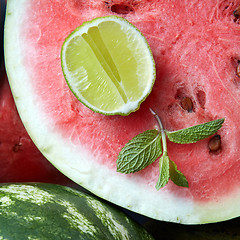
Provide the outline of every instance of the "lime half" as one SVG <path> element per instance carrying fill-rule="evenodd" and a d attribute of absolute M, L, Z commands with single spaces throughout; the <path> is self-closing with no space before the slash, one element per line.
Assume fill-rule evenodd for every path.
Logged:
<path fill-rule="evenodd" d="M 142 33 L 133 25 L 123 18 L 114 16 L 107 16 L 98 18 L 84 23 L 73 31 L 65 40 L 61 52 L 62 67 L 65 78 L 71 90 L 78 99 L 85 105 L 94 111 L 104 114 L 109 115 L 117 114 L 122 115 L 126 115 L 138 109 L 140 105 L 151 91 L 154 83 L 156 74 L 155 69 L 155 65 L 150 47 Z"/>

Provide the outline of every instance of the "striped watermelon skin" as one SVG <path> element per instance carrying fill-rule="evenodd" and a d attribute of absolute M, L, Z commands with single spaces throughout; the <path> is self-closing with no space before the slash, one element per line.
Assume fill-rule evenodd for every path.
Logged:
<path fill-rule="evenodd" d="M 117 239 L 121 240 L 126 239 L 153 239 L 144 228 L 143 228 L 118 209 L 86 193 L 76 190 L 72 188 L 58 185 L 41 183 L 33 183 L 15 184 L 1 184 L 0 189 L 0 239 L 9 239 L 13 240 L 30 239 L 75 239 Z"/>

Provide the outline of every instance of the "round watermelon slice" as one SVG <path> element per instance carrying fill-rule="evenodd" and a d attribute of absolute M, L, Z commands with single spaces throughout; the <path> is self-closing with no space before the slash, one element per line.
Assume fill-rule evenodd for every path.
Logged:
<path fill-rule="evenodd" d="M 190 224 L 214 222 L 229 219 L 240 215 L 240 170 L 240 130 L 239 126 L 240 84 L 240 50 L 239 0 L 229 1 L 169 1 L 155 0 L 147 1 L 99 0 L 95 1 L 57 0 L 50 1 L 24 0 L 13 0 L 8 2 L 5 26 L 5 58 L 8 76 L 16 104 L 23 122 L 29 134 L 37 146 L 47 159 L 72 180 L 99 196 L 123 207 L 155 219 Z M 156 81 L 151 93 L 138 111 L 127 116 L 106 116 L 93 112 L 78 101 L 68 87 L 62 73 L 60 56 L 62 44 L 67 36 L 79 25 L 94 18 L 109 15 L 117 15 L 125 18 L 139 29 L 145 36 L 152 50 L 156 65 Z M 158 191 L 154 188 L 159 175 L 158 160 L 143 170 L 133 174 L 121 174 L 116 171 L 117 156 L 124 145 L 137 134 L 156 127 L 156 121 L 150 112 L 149 107 L 159 114 L 165 129 L 172 131 L 220 118 L 225 118 L 224 124 L 216 135 L 192 144 L 179 144 L 168 142 L 169 157 L 177 164 L 178 168 L 186 177 L 189 183 L 189 188 L 176 186 L 171 181 L 163 188 Z"/>

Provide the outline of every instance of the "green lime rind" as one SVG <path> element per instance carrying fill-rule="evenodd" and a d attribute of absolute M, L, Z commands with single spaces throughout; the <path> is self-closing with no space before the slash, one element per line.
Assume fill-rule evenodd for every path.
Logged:
<path fill-rule="evenodd" d="M 202 124 L 201 124 L 187 128 L 175 131 L 165 131 L 167 135 L 169 140 L 173 142 L 183 144 L 192 143 L 196 142 L 200 140 L 208 137 L 215 133 L 221 128 L 224 121 L 224 117 L 220 119 L 215 120 Z"/>
<path fill-rule="evenodd" d="M 151 91 L 155 82 L 156 78 L 156 73 L 155 64 L 151 50 L 149 45 L 146 39 L 142 33 L 132 24 L 125 19 L 117 16 L 107 16 L 103 17 L 96 18 L 91 21 L 85 22 L 80 26 L 78 27 L 72 32 L 69 35 L 65 40 L 62 46 L 61 53 L 61 64 L 64 77 L 70 89 L 75 96 L 80 102 L 93 111 L 99 113 L 106 115 L 119 115 L 126 116 L 133 112 L 137 111 L 140 107 L 141 103 L 147 98 Z M 64 54 L 68 43 L 73 36 L 79 32 L 82 34 L 83 29 L 88 29 L 93 26 L 97 26 L 99 22 L 100 23 L 105 21 L 113 21 L 120 22 L 129 26 L 134 29 L 138 33 L 138 37 L 144 44 L 140 45 L 145 47 L 149 54 L 149 59 L 148 59 L 151 63 L 151 68 L 149 68 L 151 71 L 151 80 L 148 79 L 149 84 L 146 90 L 144 90 L 142 96 L 138 100 L 133 102 L 129 101 L 122 107 L 110 111 L 106 111 L 94 106 L 90 103 L 80 94 L 75 91 L 68 77 L 66 66 L 64 59 L 65 59 Z M 93 98 L 97 96 L 92 96 Z M 116 99 L 112 100 L 113 101 Z"/>

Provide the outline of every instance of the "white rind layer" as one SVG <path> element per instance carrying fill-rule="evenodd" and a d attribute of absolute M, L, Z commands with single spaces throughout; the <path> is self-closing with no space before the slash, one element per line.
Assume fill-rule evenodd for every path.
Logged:
<path fill-rule="evenodd" d="M 76 146 L 68 139 L 64 139 L 58 132 L 54 130 L 54 122 L 46 114 L 39 100 L 32 90 L 32 80 L 27 69 L 24 66 L 24 54 L 21 46 L 25 43 L 21 41 L 20 30 L 21 16 L 26 15 L 25 10 L 28 6 L 30 0 L 9 0 L 6 15 L 4 43 L 5 45 L 5 56 L 6 68 L 10 84 L 17 107 L 21 118 L 30 136 L 39 149 L 52 164 L 63 173 L 74 181 L 95 194 L 113 203 L 138 213 L 160 220 L 175 222 L 186 224 L 194 224 L 214 222 L 230 219 L 240 215 L 240 190 L 238 190 L 230 196 L 217 200 L 219 201 L 200 203 L 189 199 L 181 198 L 165 190 L 156 191 L 153 186 L 149 187 L 134 177 L 129 178 L 124 175 L 111 171 L 105 166 L 95 163 L 92 154 L 84 149 L 76 149 Z"/>

